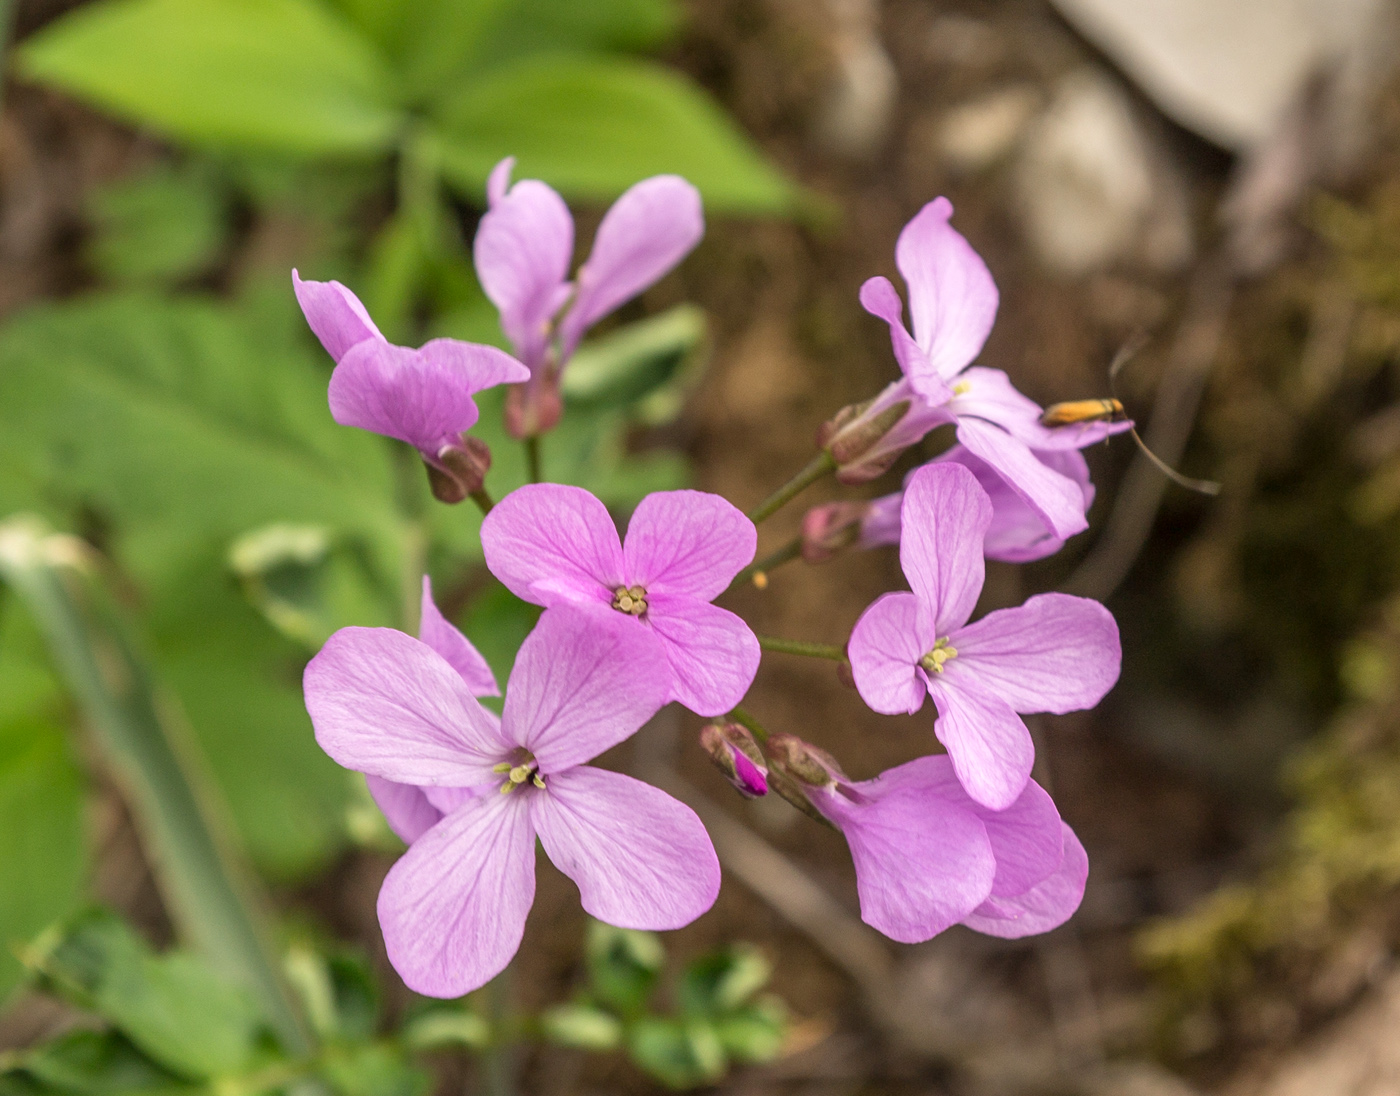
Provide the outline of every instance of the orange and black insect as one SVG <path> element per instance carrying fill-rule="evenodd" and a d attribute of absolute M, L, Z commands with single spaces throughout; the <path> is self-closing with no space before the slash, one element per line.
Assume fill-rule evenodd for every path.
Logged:
<path fill-rule="evenodd" d="M 1090 422 L 1124 422 L 1127 417 L 1121 401 L 1111 398 L 1059 402 L 1047 408 L 1040 418 L 1040 424 L 1047 427 L 1058 427 Z"/>

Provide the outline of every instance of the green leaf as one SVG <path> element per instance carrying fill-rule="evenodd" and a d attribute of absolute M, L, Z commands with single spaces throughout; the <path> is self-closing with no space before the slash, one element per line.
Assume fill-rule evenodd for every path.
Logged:
<path fill-rule="evenodd" d="M 591 994 L 601 1003 L 628 1018 L 640 1014 L 655 987 L 665 960 L 665 954 L 658 937 L 654 933 L 618 928 L 590 919 L 586 947 L 586 959 Z"/>
<path fill-rule="evenodd" d="M 259 1051 L 258 1042 L 264 1021 L 244 988 L 225 982 L 201 959 L 189 953 L 173 952 L 157 957 L 122 920 L 108 913 L 96 912 L 84 915 L 63 929 L 34 943 L 27 957 L 50 985 L 76 1003 L 99 1013 L 149 1056 L 176 1073 L 194 1079 L 209 1078 L 249 1068 Z"/>
<path fill-rule="evenodd" d="M 431 1078 L 422 1070 L 409 1063 L 399 1048 L 383 1043 L 344 1046 L 326 1054 L 320 1073 L 341 1096 L 424 1096 L 431 1087 Z"/>
<path fill-rule="evenodd" d="M 559 1005 L 546 1010 L 540 1017 L 541 1029 L 546 1040 L 556 1045 L 599 1052 L 611 1051 L 621 1045 L 623 1034 L 622 1024 L 615 1016 L 596 1007 L 583 1003 L 576 1002 Z"/>
<path fill-rule="evenodd" d="M 771 1061 L 780 1055 L 787 1032 L 787 1010 L 782 1000 L 770 995 L 759 999 L 752 1004 L 715 1020 L 714 1028 L 728 1056 L 736 1062 L 754 1063 Z"/>
<path fill-rule="evenodd" d="M 674 0 L 590 0 L 586 4 L 573 0 L 512 0 L 502 6 L 474 59 L 481 68 L 543 52 L 591 52 L 644 51 L 658 47 L 674 36 L 680 25 L 681 13 Z"/>
<path fill-rule="evenodd" d="M 465 1047 L 475 1050 L 485 1049 L 491 1041 L 491 1025 L 479 1014 L 464 1007 L 444 1005 L 430 1008 L 414 1017 L 404 1026 L 403 1037 L 406 1045 L 412 1049 L 426 1051 L 456 1047 Z"/>
<path fill-rule="evenodd" d="M 63 705 L 57 683 L 42 660 L 42 641 L 19 604 L 7 598 L 0 621 L 0 881 L 0 999 L 9 994 L 22 977 L 23 969 L 13 954 L 13 945 L 31 938 L 45 926 L 73 912 L 81 900 L 86 861 L 83 842 L 82 799 L 84 780 L 70 753 L 66 732 L 53 718 Z"/>
<path fill-rule="evenodd" d="M 630 1032 L 629 1049 L 633 1061 L 642 1069 L 674 1089 L 686 1089 L 716 1082 L 724 1076 L 727 1064 L 724 1048 L 713 1028 L 706 1021 L 683 1021 L 654 1017 L 645 1017 L 634 1024 Z"/>
<path fill-rule="evenodd" d="M 503 691 L 519 647 L 534 626 L 542 610 L 515 597 L 503 584 L 494 580 L 473 600 L 464 622 L 463 631 L 486 659 Z"/>
<path fill-rule="evenodd" d="M 568 364 L 561 385 L 564 396 L 572 404 L 599 404 L 605 406 L 631 406 L 633 417 L 646 426 L 657 426 L 675 418 L 689 389 L 696 384 L 704 367 L 707 345 L 707 323 L 704 311 L 696 306 L 682 304 L 660 314 L 617 329 L 580 347 Z"/>
<path fill-rule="evenodd" d="M 79 1096 L 193 1096 L 205 1089 L 184 1080 L 153 1062 L 116 1031 L 80 1031 L 68 1032 L 53 1041 L 26 1052 L 14 1072 L 26 1075 L 40 1086 L 39 1091 L 58 1092 Z"/>
<path fill-rule="evenodd" d="M 316 524 L 366 538 L 384 575 L 396 575 L 401 531 L 393 504 L 393 482 L 386 445 L 377 437 L 334 425 L 325 407 L 326 372 L 299 346 L 279 342 L 232 310 L 194 299 L 168 299 L 140 294 L 112 294 L 38 307 L 12 320 L 0 334 L 0 459 L 47 501 L 46 512 L 60 523 L 93 511 L 115 526 L 124 561 L 144 582 L 155 583 L 193 554 L 203 554 L 253 528 L 280 521 Z"/>
<path fill-rule="evenodd" d="M 315 0 L 104 0 L 78 8 L 29 39 L 17 52 L 18 71 L 28 79 L 55 85 L 133 122 L 149 125 L 175 139 L 301 155 L 376 154 L 389 148 L 402 122 L 391 92 L 391 81 L 372 45 Z"/>
<path fill-rule="evenodd" d="M 223 198 L 209 170 L 198 166 L 175 169 L 164 165 L 145 174 L 109 186 L 96 193 L 89 206 L 96 232 L 88 247 L 90 261 L 102 277 L 118 283 L 149 283 L 185 279 L 210 267 L 222 245 L 226 231 Z"/>
<path fill-rule="evenodd" d="M 471 198 L 480 199 L 489 170 L 505 156 L 517 156 L 516 178 L 541 178 L 567 194 L 588 199 L 611 199 L 640 179 L 659 173 L 676 172 L 696 184 L 711 209 L 745 212 L 793 213 L 800 193 L 766 162 L 722 110 L 702 91 L 674 71 L 642 61 L 560 56 L 529 58 L 495 71 L 470 84 L 437 109 L 445 174 Z"/>
<path fill-rule="evenodd" d="M 757 948 L 749 944 L 737 943 L 723 950 L 701 957 L 688 965 L 682 976 L 679 988 L 679 999 L 682 1010 L 688 1014 L 710 1016 L 726 1013 L 741 1007 L 767 983 L 772 973 L 772 964 Z"/>

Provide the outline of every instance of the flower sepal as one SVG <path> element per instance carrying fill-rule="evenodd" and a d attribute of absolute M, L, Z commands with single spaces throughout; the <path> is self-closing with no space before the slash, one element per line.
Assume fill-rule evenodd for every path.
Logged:
<path fill-rule="evenodd" d="M 433 496 L 439 501 L 450 504 L 460 503 L 483 489 L 485 478 L 491 466 L 492 456 L 488 444 L 476 437 L 463 434 L 457 443 L 443 446 L 432 460 L 423 458 Z"/>
<path fill-rule="evenodd" d="M 544 372 L 527 383 L 511 386 L 507 393 L 504 417 L 506 429 L 517 440 L 546 434 L 557 425 L 562 415 L 563 407 L 559 379 L 556 373 Z"/>

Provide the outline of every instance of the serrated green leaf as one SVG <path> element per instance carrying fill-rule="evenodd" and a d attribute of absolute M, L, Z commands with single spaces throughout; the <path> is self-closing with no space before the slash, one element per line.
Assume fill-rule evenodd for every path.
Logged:
<path fill-rule="evenodd" d="M 220 978 L 205 961 L 189 953 L 173 952 L 158 956 L 121 920 L 109 913 L 96 912 L 79 917 L 52 939 L 39 940 L 29 951 L 29 959 L 56 990 L 104 1017 L 146 1054 L 166 1068 L 191 1079 L 209 1078 L 248 1068 L 255 1059 L 264 1022 L 246 991 Z"/>
<path fill-rule="evenodd" d="M 401 123 L 389 76 L 373 47 L 350 26 L 314 0 L 103 0 L 72 11 L 25 42 L 15 55 L 19 73 L 29 79 L 57 86 L 127 119 L 181 140 L 302 155 L 375 154 L 388 150 Z"/>
<path fill-rule="evenodd" d="M 23 969 L 13 954 L 13 946 L 32 937 L 48 924 L 72 913 L 81 900 L 86 865 L 82 813 L 83 777 L 71 755 L 66 733 L 55 720 L 62 703 L 58 685 L 42 659 L 42 641 L 17 602 L 7 598 L 0 608 L 0 755 L 0 885 L 0 999 L 8 995 L 22 977 Z"/>
<path fill-rule="evenodd" d="M 672 70 L 642 61 L 559 55 L 528 58 L 494 71 L 467 86 L 436 109 L 445 174 L 471 198 L 480 199 L 489 170 L 505 156 L 517 156 L 516 178 L 541 178 L 568 195 L 591 199 L 610 199 L 643 178 L 660 173 L 678 173 L 697 185 L 711 210 L 791 214 L 799 202 L 799 192 L 768 164 L 721 109 L 702 91 Z"/>
<path fill-rule="evenodd" d="M 100 275 L 111 281 L 128 285 L 178 280 L 194 275 L 211 265 L 224 240 L 226 229 L 222 195 L 209 169 L 196 166 L 179 169 L 163 166 L 142 175 L 108 186 L 97 193 L 88 205 L 95 231 L 88 247 L 89 259 Z"/>
<path fill-rule="evenodd" d="M 32 1079 L 42 1091 L 68 1093 L 72 1096 L 191 1096 L 203 1090 L 154 1063 L 116 1031 L 79 1031 L 71 1032 L 25 1053 L 15 1071 Z"/>

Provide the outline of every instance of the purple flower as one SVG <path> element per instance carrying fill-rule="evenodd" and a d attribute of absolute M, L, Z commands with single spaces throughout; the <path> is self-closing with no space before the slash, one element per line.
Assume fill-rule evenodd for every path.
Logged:
<path fill-rule="evenodd" d="M 308 323 L 336 364 L 329 386 L 329 406 L 336 422 L 400 439 L 417 448 L 426 464 L 446 472 L 453 452 L 462 448 L 462 434 L 476 423 L 479 413 L 473 395 L 480 390 L 504 383 L 517 383 L 528 379 L 528 369 L 498 348 L 442 338 L 432 340 L 416 350 L 391 344 L 383 337 L 356 296 L 339 282 L 304 281 L 293 271 L 294 290 Z"/>
<path fill-rule="evenodd" d="M 969 468 L 991 500 L 992 518 L 987 530 L 983 550 L 985 558 L 1012 563 L 1023 563 L 1045 558 L 1058 552 L 1064 543 L 989 464 L 972 455 L 964 446 L 956 445 L 930 463 L 956 462 Z M 900 540 L 900 508 L 904 494 L 902 490 L 865 503 L 859 517 L 859 531 L 855 539 L 862 548 L 899 544 Z M 1077 449 L 1033 450 L 1036 458 L 1052 470 L 1071 479 L 1080 486 L 1086 512 L 1093 502 L 1095 489 L 1089 477 L 1088 464 Z"/>
<path fill-rule="evenodd" d="M 705 232 L 699 191 L 677 175 L 660 175 L 639 182 L 619 197 L 600 223 L 589 259 L 580 267 L 572 285 L 567 279 L 574 246 L 574 223 L 564 200 L 544 182 L 526 179 L 510 186 L 513 157 L 498 163 L 488 182 L 489 211 L 483 216 L 474 243 L 474 262 L 483 290 L 499 310 L 503 331 L 530 372 L 529 388 L 519 391 L 507 420 L 513 431 L 523 436 L 550 429 L 558 417 L 558 378 L 587 328 L 659 280 L 692 250 Z"/>
<path fill-rule="evenodd" d="M 992 467 L 1057 539 L 1063 540 L 1087 527 L 1080 486 L 1036 457 L 1032 450 L 1058 450 L 1084 447 L 1128 427 L 1128 423 L 1096 423 L 1052 430 L 1040 425 L 1041 407 L 1015 390 L 1005 372 L 971 365 L 980 353 L 992 327 L 1000 298 L 986 264 L 949 222 L 954 208 L 946 198 L 938 198 L 924 207 L 901 232 L 896 247 L 896 263 L 908 287 L 914 336 L 904 327 L 902 302 L 893 285 L 884 277 L 870 278 L 860 289 L 862 307 L 889 324 L 894 352 L 909 390 L 922 400 L 922 419 L 930 422 L 925 431 L 942 423 L 956 423 L 958 439 L 969 452 Z"/>
<path fill-rule="evenodd" d="M 384 815 L 391 829 L 406 843 L 410 844 L 439 821 L 471 789 L 445 788 L 398 783 L 376 775 L 366 775 L 366 781 L 372 796 Z M 499 696 L 499 688 L 490 667 L 470 641 L 443 616 L 433 599 L 430 578 L 425 575 L 423 580 L 419 634 L 420 641 L 441 656 L 458 674 L 472 696 L 477 698 Z M 497 720 L 493 713 L 485 711 L 486 718 Z"/>
<path fill-rule="evenodd" d="M 719 886 L 719 866 L 705 829 L 691 810 L 661 791 L 621 774 L 583 764 L 629 736 L 665 702 L 667 668 L 660 649 L 640 632 L 582 610 L 564 607 L 546 612 L 519 650 L 499 722 L 482 708 L 458 670 L 429 645 L 389 628 L 345 628 L 334 634 L 305 670 L 306 701 L 320 746 L 341 765 L 399 784 L 435 790 L 441 819 L 420 834 L 389 872 L 379 893 L 378 912 L 389 958 L 410 989 L 432 996 L 456 997 L 482 985 L 504 968 L 518 948 L 534 894 L 536 836 L 555 865 L 578 884 L 584 909 L 599 919 L 622 927 L 659 930 L 686 925 L 712 905 Z"/>
<path fill-rule="evenodd" d="M 1077 839 L 1061 820 L 1047 792 L 1031 781 L 1005 810 L 993 811 L 975 802 L 963 790 L 947 756 L 924 757 L 892 769 L 869 781 L 851 781 L 825 755 L 786 736 L 774 736 L 769 752 L 785 756 L 784 767 L 799 780 L 808 802 L 845 834 L 855 867 L 862 920 L 891 938 L 908 944 L 925 941 L 958 923 L 1002 937 L 1018 937 L 1046 931 L 1065 921 L 1079 907 L 1087 875 L 1087 860 Z"/>
<path fill-rule="evenodd" d="M 603 503 L 581 488 L 549 484 L 523 486 L 499 502 L 482 522 L 481 535 L 486 562 L 493 574 L 521 599 L 548 607 L 572 603 L 587 606 L 628 624 L 637 633 L 657 641 L 670 665 L 668 696 L 704 717 L 725 713 L 742 700 L 754 677 L 761 657 L 757 641 L 747 625 L 733 613 L 710 604 L 754 557 L 757 533 L 752 522 L 728 502 L 712 494 L 688 490 L 654 493 L 643 499 L 632 516 L 624 545 Z"/>
<path fill-rule="evenodd" d="M 901 566 L 914 592 L 885 594 L 867 609 L 854 627 L 848 648 L 855 684 L 866 704 L 881 714 L 915 713 L 929 694 L 939 712 L 935 728 L 963 785 L 974 800 L 996 811 L 1010 806 L 1026 786 L 1033 760 L 1032 739 L 1018 713 L 1074 711 L 1095 706 L 1117 680 L 1121 659 L 1118 630 L 1111 614 L 1096 601 L 1054 593 L 1034 596 L 1021 607 L 996 611 L 969 625 L 984 579 L 983 543 L 993 515 L 991 501 L 967 467 L 952 461 L 922 467 L 909 481 L 902 504 Z"/>
<path fill-rule="evenodd" d="M 747 798 L 756 798 L 768 794 L 768 768 L 763 754 L 750 732 L 739 723 L 708 723 L 701 731 L 700 744 L 716 766 L 739 792 Z"/>

